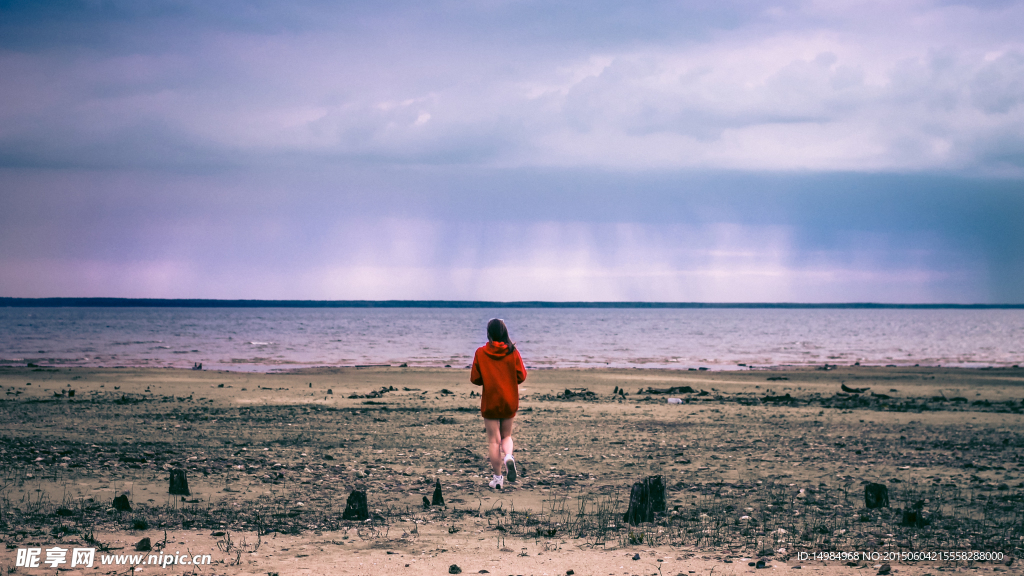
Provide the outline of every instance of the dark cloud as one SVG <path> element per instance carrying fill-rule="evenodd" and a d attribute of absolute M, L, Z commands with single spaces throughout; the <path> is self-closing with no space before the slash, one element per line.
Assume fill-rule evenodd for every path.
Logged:
<path fill-rule="evenodd" d="M 1024 301 L 1024 239 L 1014 219 L 1024 209 L 1024 57 L 1018 47 L 1024 7 L 1014 2 L 851 5 L 794 1 L 755 6 L 737 2 L 580 3 L 576 2 L 158 2 L 0 2 L 0 195 L 0 265 L 15 272 L 0 280 L 0 294 L 334 298 L 493 298 L 510 273 L 528 278 L 507 299 Z"/>

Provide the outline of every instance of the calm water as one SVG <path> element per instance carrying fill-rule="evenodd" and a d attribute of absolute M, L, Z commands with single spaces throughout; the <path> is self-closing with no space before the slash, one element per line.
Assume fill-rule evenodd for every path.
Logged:
<path fill-rule="evenodd" d="M 1024 362 L 1024 310 L 776 310 L 771 309 L 659 310 L 621 309 L 258 309 L 104 308 L 0 308 L 0 364 L 34 363 L 43 365 L 188 367 L 199 361 L 208 369 L 267 371 L 315 365 L 408 364 L 412 366 L 467 366 L 476 347 L 484 342 L 485 321 L 493 317 L 504 317 L 529 367 L 557 367 L 736 368 L 739 364 L 764 365 L 841 363 L 965 366 L 1007 366 Z"/>

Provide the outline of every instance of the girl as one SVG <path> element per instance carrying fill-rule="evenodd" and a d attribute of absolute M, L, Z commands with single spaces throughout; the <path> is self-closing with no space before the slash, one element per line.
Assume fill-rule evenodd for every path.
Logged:
<path fill-rule="evenodd" d="M 509 337 L 507 327 L 502 319 L 491 319 L 487 326 L 488 343 L 476 350 L 471 371 L 471 383 L 484 387 L 481 396 L 481 412 L 484 419 L 493 478 L 489 483 L 490 488 L 503 488 L 504 477 L 501 473 L 501 464 L 505 464 L 508 480 L 512 482 L 516 481 L 517 473 L 513 452 L 512 425 L 519 404 L 518 385 L 526 379 L 527 373 L 520 354 Z"/>

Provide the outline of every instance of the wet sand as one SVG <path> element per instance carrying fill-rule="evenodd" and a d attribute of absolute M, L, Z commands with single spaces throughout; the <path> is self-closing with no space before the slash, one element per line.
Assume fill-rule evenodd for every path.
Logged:
<path fill-rule="evenodd" d="M 524 385 L 515 439 L 522 477 L 499 493 L 488 488 L 483 427 L 467 369 L 328 368 L 280 374 L 150 369 L 65 369 L 0 367 L 0 539 L 0 567 L 13 566 L 17 548 L 92 545 L 125 554 L 144 536 L 171 552 L 206 551 L 214 562 L 199 574 L 309 574 L 446 573 L 453 563 L 465 573 L 534 574 L 689 574 L 763 572 L 747 564 L 764 558 L 768 570 L 872 571 L 881 563 L 908 574 L 961 569 L 1021 572 L 1019 563 L 1004 564 L 1024 550 L 1024 404 L 1024 370 L 854 367 L 751 370 L 732 372 L 633 370 L 534 370 Z M 668 508 L 656 523 L 630 527 L 622 522 L 632 483 L 652 474 L 663 476 Z M 972 551 L 1004 555 L 1001 562 L 891 561 L 909 552 Z M 355 489 L 367 491 L 372 518 L 363 523 L 341 519 L 347 496 Z M 889 508 L 864 509 L 864 485 L 876 481 L 889 487 Z M 167 494 L 169 469 L 186 469 L 192 494 L 184 499 Z M 877 552 L 878 558 L 856 562 L 813 559 L 816 553 Z M 440 479 L 446 506 L 423 507 Z M 134 511 L 114 512 L 111 501 L 126 492 Z M 105 566 L 82 573 L 126 572 L 128 566 Z M 182 567 L 141 567 L 145 572 L 188 572 Z M 923 522 L 906 524 L 903 511 L 919 511 Z"/>

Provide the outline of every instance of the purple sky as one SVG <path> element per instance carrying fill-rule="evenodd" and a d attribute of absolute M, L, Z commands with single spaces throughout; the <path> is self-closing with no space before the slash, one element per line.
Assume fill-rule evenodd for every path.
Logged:
<path fill-rule="evenodd" d="M 194 298 L 582 300 L 1024 303 L 1024 2 L 846 2 L 580 2 L 0 2 L 0 296 L 104 296 Z"/>

